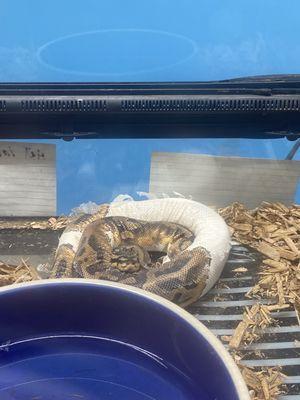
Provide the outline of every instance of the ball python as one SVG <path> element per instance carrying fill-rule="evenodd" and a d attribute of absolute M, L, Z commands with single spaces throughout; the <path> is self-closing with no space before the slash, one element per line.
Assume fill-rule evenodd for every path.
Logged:
<path fill-rule="evenodd" d="M 69 224 L 60 238 L 53 264 L 51 278 L 70 277 L 79 277 L 101 279 L 106 279 L 134 286 L 157 294 L 186 307 L 194 302 L 214 285 L 220 276 L 230 250 L 230 235 L 226 223 L 214 210 L 198 202 L 181 198 L 167 198 L 141 201 L 126 201 L 102 205 L 96 213 L 91 215 L 87 214 L 80 216 Z M 161 262 L 152 263 L 149 255 L 150 251 L 161 251 L 167 254 Z"/>

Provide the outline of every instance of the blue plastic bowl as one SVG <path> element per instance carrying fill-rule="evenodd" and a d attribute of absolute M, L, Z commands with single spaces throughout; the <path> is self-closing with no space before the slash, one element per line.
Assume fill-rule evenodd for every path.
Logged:
<path fill-rule="evenodd" d="M 238 369 L 225 349 L 212 333 L 187 312 L 160 297 L 127 286 L 101 281 L 76 280 L 44 281 L 0 288 L 0 400 L 25 400 L 29 399 L 44 400 L 65 399 L 86 400 L 249 400 L 249 394 Z"/>

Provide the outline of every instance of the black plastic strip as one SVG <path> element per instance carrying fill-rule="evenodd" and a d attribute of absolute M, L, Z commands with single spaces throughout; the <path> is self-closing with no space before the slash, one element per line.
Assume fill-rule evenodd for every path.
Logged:
<path fill-rule="evenodd" d="M 300 81 L 278 79 L 272 82 L 266 79 L 253 82 L 249 79 L 225 82 L 197 83 L 144 83 L 104 84 L 98 83 L 58 84 L 0 84 L 0 138 L 53 138 L 93 137 L 108 138 L 133 138 L 146 137 L 155 138 L 172 137 L 176 138 L 195 137 L 233 137 L 266 138 L 287 137 L 293 140 L 300 136 Z M 284 92 L 286 94 L 274 94 L 274 89 Z"/>

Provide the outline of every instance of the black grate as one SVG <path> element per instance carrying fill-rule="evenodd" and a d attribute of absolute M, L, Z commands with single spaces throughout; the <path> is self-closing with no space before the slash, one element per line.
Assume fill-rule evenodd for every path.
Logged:
<path fill-rule="evenodd" d="M 0 112 L 5 111 L 6 111 L 6 101 L 4 100 L 0 100 Z"/>
<path fill-rule="evenodd" d="M 23 112 L 85 112 L 91 112 L 106 111 L 106 100 L 22 100 L 21 103 L 21 108 Z"/>
<path fill-rule="evenodd" d="M 296 99 L 291 100 L 287 99 L 182 99 L 174 100 L 170 99 L 152 100 L 128 100 L 121 100 L 121 110 L 125 112 L 167 112 L 201 112 L 224 111 L 272 111 L 299 111 L 300 104 L 300 100 Z"/>

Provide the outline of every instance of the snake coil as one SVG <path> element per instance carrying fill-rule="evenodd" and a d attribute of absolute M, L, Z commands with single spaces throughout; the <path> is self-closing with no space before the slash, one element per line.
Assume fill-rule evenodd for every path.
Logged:
<path fill-rule="evenodd" d="M 174 261 L 165 256 L 160 271 L 141 272 L 145 275 L 142 280 L 137 273 L 135 278 L 129 277 L 120 281 L 155 293 L 175 301 L 184 306 L 190 304 L 209 291 L 219 278 L 228 257 L 230 249 L 230 235 L 227 225 L 220 215 L 210 208 L 200 203 L 191 200 L 180 198 L 165 198 L 141 201 L 128 201 L 114 202 L 102 208 L 102 213 L 87 217 L 80 222 L 76 222 L 65 230 L 60 239 L 54 265 L 59 265 L 63 261 L 67 265 L 66 254 L 72 263 L 80 242 L 83 231 L 89 222 L 104 217 L 124 217 L 151 222 L 161 221 L 179 224 L 188 229 L 194 234 L 194 239 L 191 245 Z"/>

